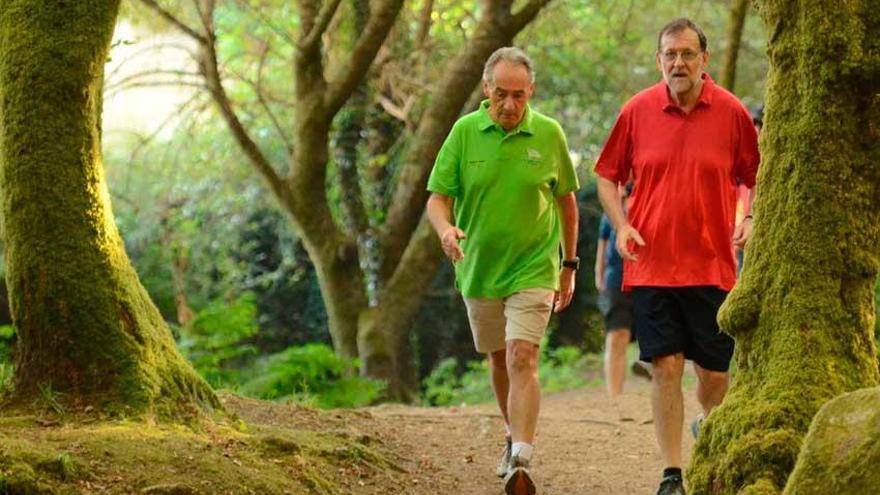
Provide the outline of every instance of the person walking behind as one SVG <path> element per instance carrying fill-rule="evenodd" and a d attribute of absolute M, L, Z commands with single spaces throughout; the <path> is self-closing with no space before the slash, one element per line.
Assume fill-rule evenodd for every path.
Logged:
<path fill-rule="evenodd" d="M 488 355 L 492 387 L 508 432 L 498 474 L 503 476 L 507 495 L 535 495 L 537 488 L 528 467 L 533 456 L 540 398 L 537 373 L 539 349 L 552 310 L 561 311 L 571 302 L 579 261 L 575 255 L 578 213 L 574 192 L 579 186 L 564 134 L 558 122 L 530 108 L 529 102 L 534 90 L 534 64 L 522 50 L 508 46 L 495 51 L 485 63 L 482 85 L 485 98 L 478 110 L 458 119 L 438 154 L 426 188 L 431 192 L 426 212 L 439 238 L 444 252 L 454 263 L 457 285 L 464 299 L 476 349 Z M 560 247 L 564 258 L 560 265 Z"/>
<path fill-rule="evenodd" d="M 595 267 L 595 284 L 600 296 L 598 305 L 603 317 L 606 336 L 604 358 L 604 368 L 607 394 L 613 401 L 622 393 L 626 374 L 627 362 L 627 348 L 633 339 L 632 328 L 632 293 L 621 291 L 623 275 L 623 260 L 615 247 L 616 233 L 607 215 L 603 214 L 600 221 Z M 649 365 L 637 360 L 632 365 L 632 373 L 650 379 Z M 632 187 L 630 182 L 626 187 L 619 185 L 620 200 L 625 209 Z"/>

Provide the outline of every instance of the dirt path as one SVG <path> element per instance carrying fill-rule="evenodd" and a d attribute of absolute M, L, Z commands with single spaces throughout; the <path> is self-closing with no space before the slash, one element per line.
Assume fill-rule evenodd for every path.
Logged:
<path fill-rule="evenodd" d="M 645 495 L 654 493 L 663 467 L 655 446 L 650 411 L 649 382 L 630 377 L 625 392 L 616 406 L 607 399 L 602 388 L 594 387 L 546 396 L 543 401 L 536 444 L 537 452 L 532 468 L 539 486 L 539 495 Z M 402 455 L 402 462 L 407 472 L 402 483 L 395 487 L 393 494 L 433 494 L 498 495 L 502 492 L 501 481 L 493 474 L 503 443 L 503 429 L 495 405 L 448 408 L 417 408 L 401 406 L 385 406 L 369 409 L 389 447 Z M 685 456 L 689 456 L 693 442 L 687 426 L 699 409 L 691 386 L 685 390 Z"/>

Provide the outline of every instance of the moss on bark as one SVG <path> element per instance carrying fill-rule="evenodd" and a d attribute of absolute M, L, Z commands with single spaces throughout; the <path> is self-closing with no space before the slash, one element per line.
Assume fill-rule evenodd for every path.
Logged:
<path fill-rule="evenodd" d="M 880 461 L 880 388 L 870 388 L 843 395 L 825 404 L 813 420 L 794 470 L 783 493 L 787 495 L 853 494 L 875 493 L 880 485 L 880 471 L 876 467 Z"/>
<path fill-rule="evenodd" d="M 55 401 L 66 406 L 90 405 L 121 414 L 153 413 L 175 415 L 220 405 L 210 388 L 178 353 L 168 328 L 139 281 L 129 261 L 113 217 L 101 159 L 101 112 L 103 73 L 120 1 L 81 0 L 73 1 L 5 0 L 0 11 L 0 157 L 5 248 L 11 309 L 18 336 L 13 387 L 7 397 L 11 403 L 26 404 L 51 390 Z"/>
<path fill-rule="evenodd" d="M 825 401 L 843 393 L 878 383 L 874 330 L 873 288 L 880 266 L 880 67 L 880 9 L 876 0 L 833 2 L 774 0 L 757 3 L 768 33 L 770 66 L 766 102 L 765 126 L 761 138 L 762 157 L 753 237 L 747 247 L 744 275 L 718 314 L 721 327 L 737 339 L 738 375 L 724 403 L 709 417 L 697 443 L 687 476 L 694 494 L 777 494 L 784 487 L 812 418 Z"/>

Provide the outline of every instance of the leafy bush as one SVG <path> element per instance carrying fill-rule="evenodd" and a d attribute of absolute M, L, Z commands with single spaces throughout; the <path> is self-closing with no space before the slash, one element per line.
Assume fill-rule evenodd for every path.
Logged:
<path fill-rule="evenodd" d="M 259 331 L 254 294 L 246 293 L 230 303 L 223 301 L 213 301 L 205 308 L 199 311 L 193 320 L 187 325 L 180 328 L 179 348 L 203 377 L 214 387 L 223 387 L 240 381 L 240 367 L 244 358 L 255 353 L 254 346 L 244 341 Z"/>
<path fill-rule="evenodd" d="M 12 348 L 15 342 L 16 334 L 14 326 L 10 325 L 0 325 L 0 362 L 7 362 L 11 360 Z"/>
<path fill-rule="evenodd" d="M 15 328 L 11 325 L 2 325 L 0 328 L 0 387 L 4 386 L 11 377 L 13 370 L 11 359 L 12 348 L 15 341 Z"/>
<path fill-rule="evenodd" d="M 423 397 L 425 402 L 431 405 L 471 404 L 489 402 L 494 398 L 489 375 L 488 363 L 486 359 L 467 362 L 462 372 L 457 358 L 447 358 L 441 362 L 423 382 Z M 551 392 L 574 389 L 586 385 L 588 372 L 601 365 L 601 357 L 591 354 L 583 354 L 577 347 L 565 346 L 550 350 L 547 345 L 542 345 L 541 357 L 539 361 L 539 375 L 542 391 Z"/>
<path fill-rule="evenodd" d="M 341 358 L 327 345 L 314 343 L 301 346 L 291 347 L 279 353 L 259 359 L 256 364 L 248 373 L 251 378 L 246 380 L 239 388 L 239 392 L 245 395 L 267 400 L 288 400 L 298 403 L 325 408 L 340 407 L 356 407 L 370 404 L 382 391 L 384 386 L 382 382 L 357 376 L 358 362 Z"/>

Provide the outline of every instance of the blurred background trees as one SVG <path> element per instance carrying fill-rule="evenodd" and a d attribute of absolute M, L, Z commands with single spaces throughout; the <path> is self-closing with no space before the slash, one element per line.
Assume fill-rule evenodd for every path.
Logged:
<path fill-rule="evenodd" d="M 387 353 L 404 392 L 391 396 L 414 399 L 413 391 L 436 403 L 458 399 L 437 387 L 459 388 L 478 367 L 462 301 L 453 288 L 451 266 L 440 258 L 433 236 L 417 227 L 424 202 L 422 181 L 435 149 L 456 117 L 477 107 L 480 65 L 494 45 L 513 43 L 526 49 L 537 64 L 537 91 L 531 105 L 561 121 L 580 172 L 581 231 L 578 249 L 582 262 L 574 305 L 551 323 L 545 377 L 565 382 L 570 370 L 590 363 L 589 353 L 600 351 L 602 334 L 591 271 L 600 212 L 591 167 L 623 101 L 659 78 L 654 62 L 657 30 L 670 19 L 685 15 L 701 23 L 709 38 L 710 74 L 718 77 L 734 3 L 690 0 L 510 2 L 420 0 L 403 2 L 374 57 L 335 112 L 326 112 L 326 155 L 309 173 L 324 186 L 314 207 L 330 214 L 312 227 L 308 201 L 292 209 L 255 162 L 264 161 L 282 181 L 296 174 L 308 108 L 307 85 L 322 78 L 331 86 L 352 71 L 352 53 L 379 3 L 341 1 L 319 40 L 321 78 L 305 79 L 295 62 L 304 33 L 303 19 L 321 20 L 321 11 L 304 11 L 312 3 L 256 0 L 182 2 L 125 1 L 105 80 L 105 163 L 116 219 L 140 278 L 175 333 L 180 348 L 212 385 L 266 398 L 293 398 L 322 405 L 364 404 L 382 395 L 382 383 L 353 372 L 389 379 L 391 375 L 365 365 Z M 756 14 L 745 15 L 736 68 L 736 92 L 750 108 L 760 104 L 766 71 L 765 38 Z M 515 12 L 535 8 L 536 19 L 487 43 L 486 36 L 498 22 L 485 12 L 492 5 Z M 334 293 L 318 277 L 342 259 L 346 268 L 328 276 L 352 286 Z M 369 332 L 392 336 L 391 350 L 366 350 Z M 14 331 L 0 330 L 0 357 L 13 351 Z M 340 236 L 334 252 L 323 252 L 321 231 Z M 353 305 L 341 322 L 332 322 L 327 308 Z M 205 65 L 206 50 L 217 64 L 215 78 Z M 229 109 L 218 103 L 218 80 Z M 408 246 L 416 262 L 402 263 Z M 241 128 L 230 126 L 230 108 Z M 382 311 L 407 307 L 401 315 Z"/>

